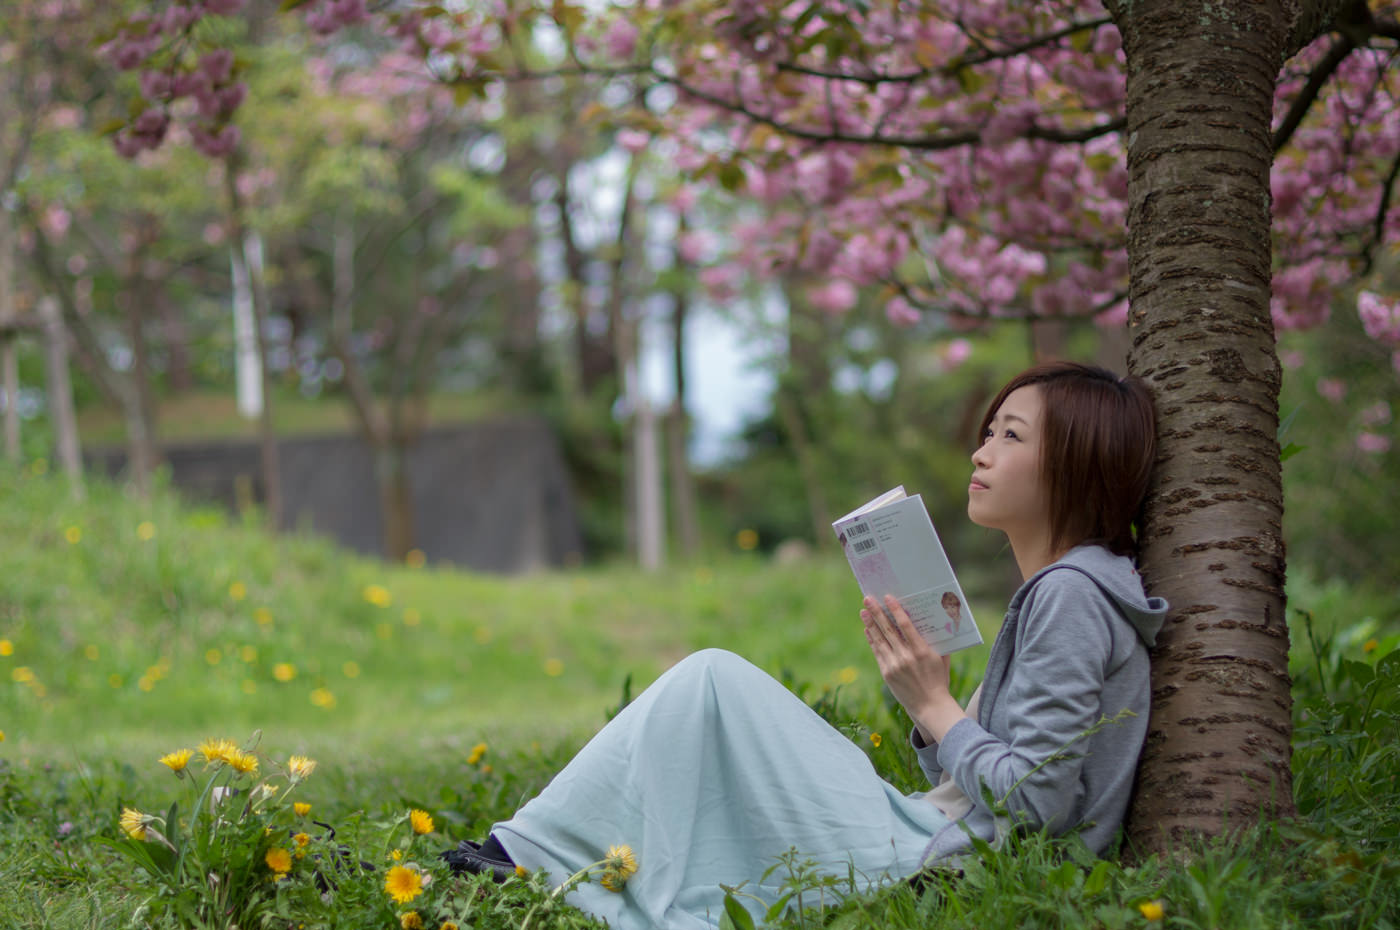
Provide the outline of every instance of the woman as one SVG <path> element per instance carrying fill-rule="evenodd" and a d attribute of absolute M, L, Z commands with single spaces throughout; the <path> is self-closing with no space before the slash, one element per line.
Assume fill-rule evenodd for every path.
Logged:
<path fill-rule="evenodd" d="M 605 727 L 541 793 L 493 831 L 482 848 L 468 842 L 446 855 L 455 868 L 508 875 L 515 864 L 548 871 L 557 881 L 602 857 L 609 846 L 627 844 L 634 850 L 640 869 L 617 895 L 596 884 L 582 885 L 570 900 L 622 930 L 708 928 L 718 924 L 726 884 L 773 902 L 784 875 L 761 878 L 790 848 L 834 874 L 871 882 L 890 881 L 968 850 L 970 833 L 991 840 L 997 831 L 994 811 L 982 800 L 984 784 L 1024 828 L 1079 833 L 1095 852 L 1110 845 L 1122 821 L 1145 731 L 1149 699 L 1147 651 L 1167 609 L 1163 600 L 1145 597 L 1133 566 L 1131 524 L 1145 493 L 1155 445 L 1151 397 L 1142 383 L 1087 366 L 1059 363 L 1031 369 L 1012 380 L 995 398 L 984 418 L 969 491 L 968 515 L 977 524 L 1005 532 L 1023 578 L 992 648 L 983 682 L 965 710 L 949 691 L 949 661 L 926 645 L 895 598 L 866 599 L 859 615 L 885 683 L 915 722 L 910 739 L 935 789 L 906 796 L 878 777 L 865 754 L 773 679 L 731 653 L 708 649 L 679 662 Z M 1124 711 L 1132 713 L 1112 726 L 1095 725 Z"/>

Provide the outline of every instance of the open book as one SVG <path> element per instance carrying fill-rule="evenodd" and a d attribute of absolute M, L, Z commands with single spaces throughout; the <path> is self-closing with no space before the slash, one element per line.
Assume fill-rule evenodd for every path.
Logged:
<path fill-rule="evenodd" d="M 906 496 L 903 486 L 896 487 L 832 523 L 863 594 L 881 600 L 887 593 L 896 596 L 907 612 L 917 630 L 934 649 L 943 655 L 984 642 L 920 496 Z"/>

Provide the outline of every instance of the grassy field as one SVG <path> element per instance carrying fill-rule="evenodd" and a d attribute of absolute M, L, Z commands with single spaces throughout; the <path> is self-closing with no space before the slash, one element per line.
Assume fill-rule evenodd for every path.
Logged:
<path fill-rule="evenodd" d="M 258 743 L 266 770 L 293 753 L 319 760 L 315 775 L 296 789 L 321 817 L 424 861 L 457 838 L 476 835 L 538 789 L 621 701 L 626 680 L 635 693 L 681 655 L 708 645 L 734 649 L 779 676 L 866 747 L 883 773 L 902 788 L 921 788 L 899 735 L 905 724 L 883 699 L 855 617 L 858 595 L 840 558 L 778 567 L 754 555 L 647 575 L 622 566 L 503 580 L 431 566 L 385 566 L 306 538 L 273 539 L 216 511 L 183 504 L 163 488 L 148 502 L 96 483 L 83 504 L 70 500 L 65 484 L 32 467 L 0 474 L 0 926 L 75 928 L 199 925 L 199 919 L 150 904 L 179 899 L 122 856 L 118 816 L 125 805 L 163 811 L 185 789 L 156 758 L 213 736 Z M 954 884 L 852 896 L 821 913 L 780 908 L 771 915 L 784 926 L 1142 926 L 1158 913 L 1172 926 L 1393 926 L 1400 922 L 1400 866 L 1395 859 L 1400 760 L 1392 739 L 1400 702 L 1394 691 L 1400 624 L 1395 597 L 1298 578 L 1291 597 L 1315 615 L 1314 640 L 1299 626 L 1295 662 L 1299 701 L 1298 794 L 1305 818 L 1205 852 L 1197 864 L 1077 865 L 1065 844 L 1032 838 L 1013 855 L 997 852 Z M 245 926 L 391 927 L 408 920 L 371 879 L 347 879 L 331 902 L 296 895 L 295 881 L 279 886 L 276 907 Z M 544 907 L 549 886 L 525 882 L 494 897 L 448 890 L 445 880 L 419 900 L 468 927 L 585 926 L 589 921 L 567 907 Z M 1008 593 L 967 571 L 978 621 L 990 639 Z M 421 838 L 404 831 L 401 814 L 412 807 L 432 813 L 436 829 Z M 957 674 L 969 686 L 985 660 L 984 649 L 959 655 Z"/>

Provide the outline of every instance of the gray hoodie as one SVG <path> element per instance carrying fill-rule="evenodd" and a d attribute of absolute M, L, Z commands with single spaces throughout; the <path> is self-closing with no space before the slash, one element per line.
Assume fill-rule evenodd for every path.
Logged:
<path fill-rule="evenodd" d="M 911 737 L 921 766 L 934 785 L 945 770 L 974 804 L 969 814 L 935 834 L 925 853 L 928 862 L 963 851 L 971 844 L 964 827 L 990 842 L 995 836 L 995 818 L 982 798 L 981 783 L 998 799 L 1005 799 L 1013 818 L 1032 830 L 1047 827 L 1054 835 L 1077 829 L 1089 848 L 1100 853 L 1115 837 L 1126 810 L 1147 726 L 1150 696 L 1148 651 L 1169 607 L 1162 598 L 1146 598 L 1132 561 L 1095 545 L 1077 547 L 1027 580 L 1014 595 L 990 653 L 976 720 L 962 719 L 949 730 L 941 743 L 923 744 L 916 729 Z M 1103 717 L 1113 717 L 1126 708 L 1135 714 L 1081 739 Z M 1060 751 L 1065 754 L 1027 777 L 1033 768 Z"/>

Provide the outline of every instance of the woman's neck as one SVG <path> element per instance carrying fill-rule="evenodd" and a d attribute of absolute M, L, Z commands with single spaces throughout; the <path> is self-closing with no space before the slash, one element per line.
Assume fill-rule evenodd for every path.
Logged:
<path fill-rule="evenodd" d="M 1048 531 L 1026 536 L 1015 537 L 1007 535 L 1023 581 L 1027 580 L 1041 570 L 1059 559 L 1065 553 L 1052 548 Z"/>

